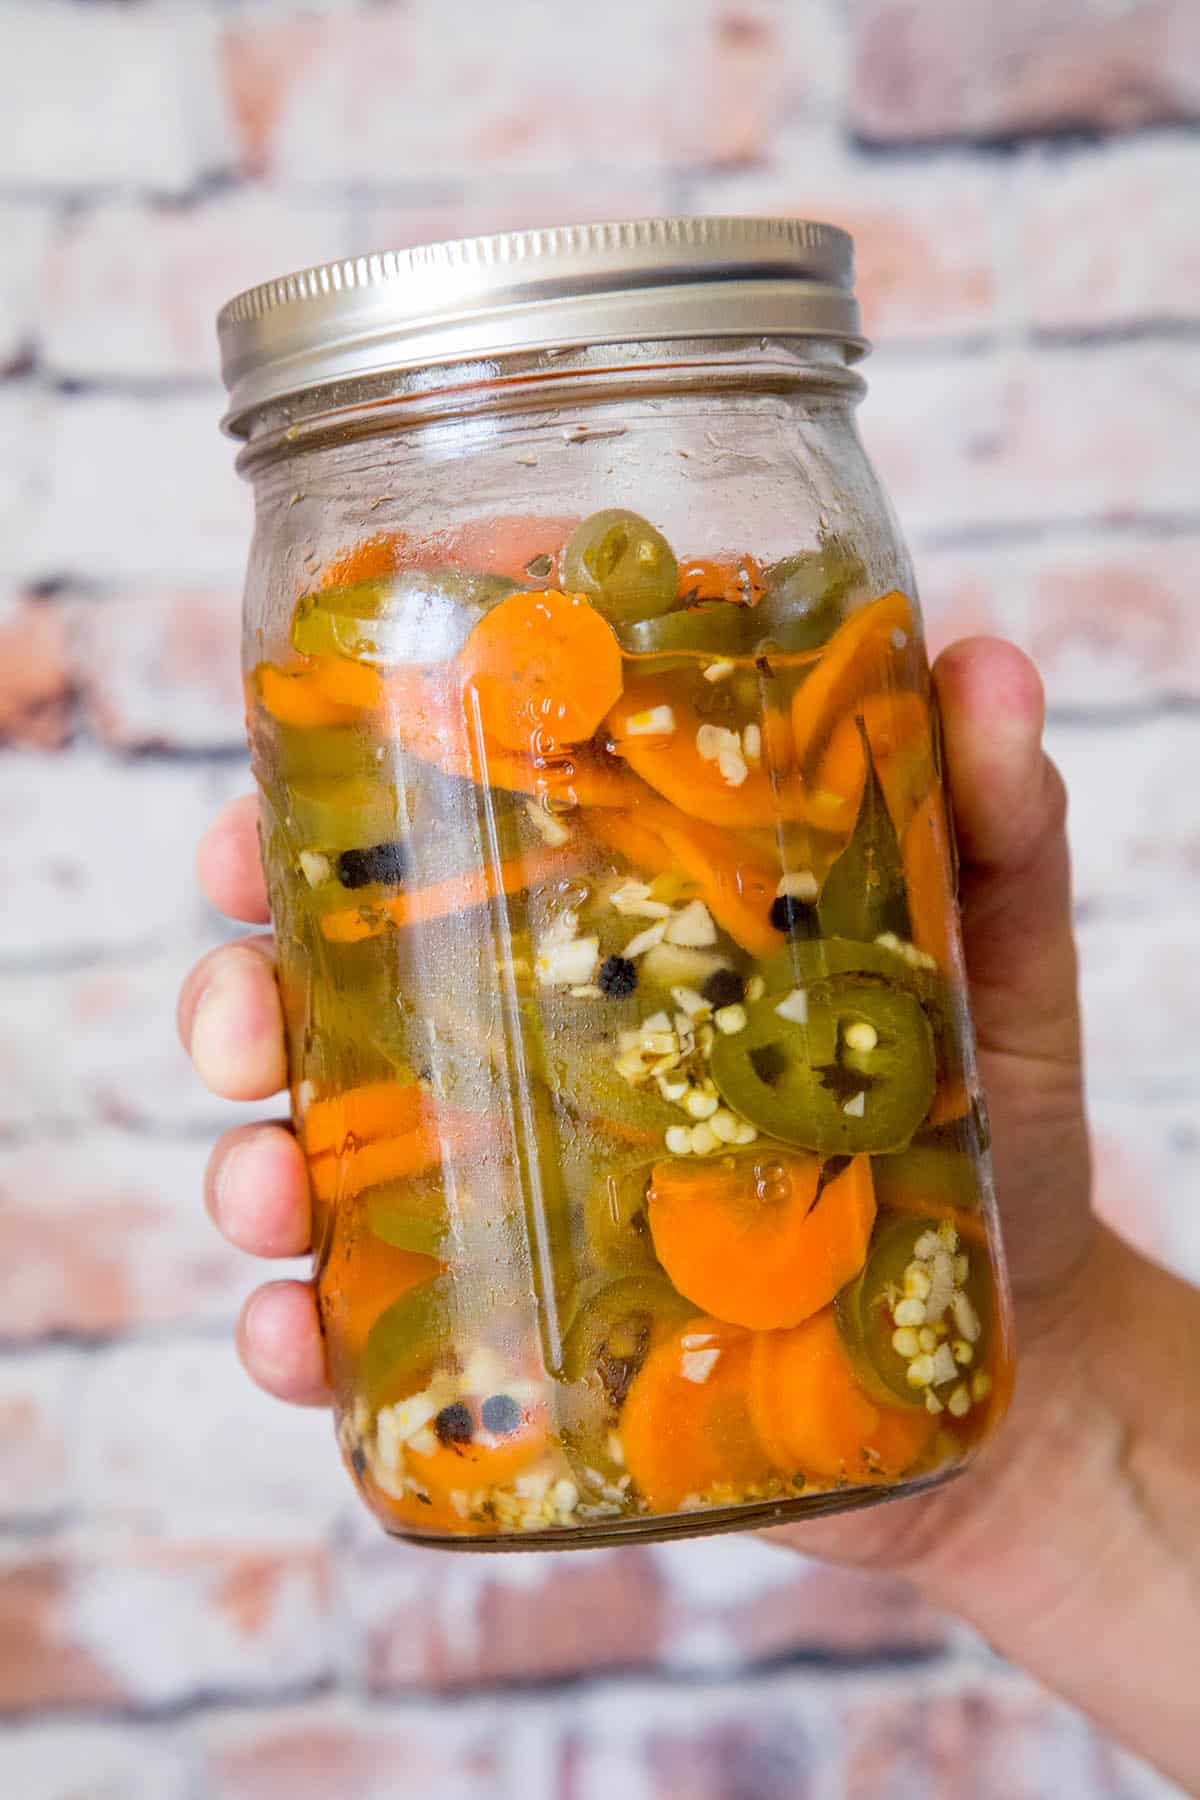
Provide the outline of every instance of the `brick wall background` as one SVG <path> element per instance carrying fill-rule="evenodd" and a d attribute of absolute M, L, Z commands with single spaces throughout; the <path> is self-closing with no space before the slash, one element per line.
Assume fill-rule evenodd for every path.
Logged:
<path fill-rule="evenodd" d="M 555 1559 L 443 1560 L 375 1537 L 336 1467 L 327 1420 L 283 1410 L 251 1390 L 236 1368 L 229 1327 L 254 1275 L 202 1221 L 198 1182 L 210 1137 L 235 1111 L 201 1094 L 172 1038 L 177 978 L 219 929 L 190 888 L 191 846 L 217 801 L 245 785 L 235 634 L 250 508 L 218 431 L 212 312 L 240 286 L 332 254 L 498 227 L 666 210 L 791 211 L 839 220 L 856 232 L 867 326 L 878 342 L 864 424 L 916 549 L 933 636 L 996 628 L 1033 649 L 1049 684 L 1053 747 L 1070 780 L 1101 1204 L 1138 1243 L 1200 1278 L 1200 908 L 1200 646 L 1194 575 L 1200 544 L 1200 9 L 1193 0 L 609 0 L 601 10 L 534 0 L 329 0 L 303 8 L 262 0 L 4 0 L 0 28 L 0 819 L 5 847 L 0 1020 L 0 1709 L 0 1791 L 14 1800 L 491 1800 L 834 1800 L 1163 1796 L 1164 1785 L 902 1588 L 793 1561 L 741 1540 Z"/>

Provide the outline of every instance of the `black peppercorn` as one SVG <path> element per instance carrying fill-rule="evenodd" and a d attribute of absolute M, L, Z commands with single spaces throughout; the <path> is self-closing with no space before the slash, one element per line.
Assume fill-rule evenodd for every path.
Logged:
<path fill-rule="evenodd" d="M 745 997 L 746 985 L 744 977 L 734 969 L 721 968 L 714 971 L 705 982 L 701 990 L 702 996 L 716 1012 L 725 1007 L 742 1003 Z"/>
<path fill-rule="evenodd" d="M 638 985 L 638 972 L 634 962 L 617 954 L 606 959 L 599 969 L 597 982 L 603 994 L 615 998 L 624 998 L 632 995 Z"/>
<path fill-rule="evenodd" d="M 465 1444 L 471 1441 L 474 1433 L 474 1422 L 470 1409 L 459 1401 L 443 1407 L 434 1420 L 434 1430 L 440 1442 L 445 1445 Z"/>
<path fill-rule="evenodd" d="M 481 1411 L 482 1424 L 486 1430 L 498 1436 L 512 1435 L 522 1422 L 522 1410 L 519 1404 L 511 1395 L 497 1394 L 488 1397 L 483 1403 Z"/>
<path fill-rule="evenodd" d="M 779 895 L 773 902 L 770 911 L 770 922 L 776 930 L 797 938 L 815 938 L 821 935 L 816 905 L 789 894 Z"/>
<path fill-rule="evenodd" d="M 403 845 L 395 841 L 382 843 L 362 849 L 353 848 L 342 852 L 338 857 L 337 870 L 339 879 L 346 888 L 355 889 L 375 883 L 397 885 L 404 880 L 406 859 Z"/>

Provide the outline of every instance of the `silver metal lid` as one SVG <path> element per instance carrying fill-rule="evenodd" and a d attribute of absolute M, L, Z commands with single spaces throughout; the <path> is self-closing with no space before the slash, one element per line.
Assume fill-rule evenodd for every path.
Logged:
<path fill-rule="evenodd" d="M 511 352 L 610 342 L 753 335 L 833 338 L 859 356 L 866 348 L 853 289 L 853 244 L 848 234 L 833 226 L 796 219 L 678 217 L 518 231 L 380 253 L 328 263 L 252 287 L 226 304 L 218 318 L 223 377 L 231 398 L 225 428 L 245 436 L 255 408 L 324 384 L 416 366 L 489 357 Z"/>

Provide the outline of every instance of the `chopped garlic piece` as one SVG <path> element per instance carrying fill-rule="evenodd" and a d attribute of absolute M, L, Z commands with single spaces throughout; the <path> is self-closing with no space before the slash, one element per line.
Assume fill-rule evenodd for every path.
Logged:
<path fill-rule="evenodd" d="M 765 990 L 765 979 L 760 975 L 753 975 L 746 985 L 746 1000 L 753 1003 L 764 996 Z"/>
<path fill-rule="evenodd" d="M 554 816 L 546 806 L 533 799 L 528 799 L 525 808 L 527 815 L 544 842 L 550 847 L 561 847 L 570 841 L 571 833 L 562 821 Z"/>
<path fill-rule="evenodd" d="M 660 919 L 669 917 L 671 910 L 669 905 L 652 897 L 650 887 L 645 883 L 629 880 L 612 890 L 608 897 L 610 904 L 622 915 Z"/>
<path fill-rule="evenodd" d="M 665 926 L 665 937 L 667 942 L 674 945 L 701 949 L 710 947 L 717 942 L 717 930 L 710 913 L 703 901 L 697 899 L 692 901 L 673 914 Z"/>
<path fill-rule="evenodd" d="M 550 943 L 541 949 L 535 960 L 535 972 L 541 985 L 579 985 L 591 982 L 596 972 L 599 961 L 599 936 L 573 938 L 564 942 Z"/>
<path fill-rule="evenodd" d="M 939 1240 L 936 1233 L 931 1231 L 926 1231 L 919 1236 L 914 1245 L 914 1257 L 925 1261 L 932 1260 L 939 1247 Z"/>
<path fill-rule="evenodd" d="M 933 1358 L 927 1355 L 920 1355 L 909 1363 L 906 1374 L 908 1384 L 916 1388 L 928 1388 L 933 1381 Z"/>
<path fill-rule="evenodd" d="M 721 1353 L 719 1348 L 685 1352 L 680 1358 L 680 1373 L 685 1380 L 699 1385 L 705 1383 L 719 1360 Z"/>
<path fill-rule="evenodd" d="M 627 736 L 650 735 L 671 735 L 676 729 L 675 715 L 670 705 L 660 705 L 629 716 L 626 722 L 626 732 Z"/>
<path fill-rule="evenodd" d="M 745 1029 L 748 1021 L 745 1008 L 739 1003 L 718 1009 L 714 1015 L 714 1022 L 718 1030 L 725 1035 L 733 1035 Z"/>
<path fill-rule="evenodd" d="M 846 1116 L 861 1118 L 865 1117 L 866 1099 L 866 1091 L 861 1091 L 845 1104 L 842 1109 Z"/>
<path fill-rule="evenodd" d="M 676 1005 L 691 1019 L 707 1016 L 712 1008 L 698 991 L 682 986 L 676 986 L 671 989 L 672 998 Z"/>
<path fill-rule="evenodd" d="M 740 748 L 736 750 L 722 750 L 717 759 L 718 770 L 726 784 L 733 787 L 739 787 L 748 779 L 749 769 Z"/>
<path fill-rule="evenodd" d="M 796 871 L 783 874 L 776 888 L 776 897 L 789 897 L 808 902 L 816 901 L 820 888 L 815 877 L 810 871 Z"/>
<path fill-rule="evenodd" d="M 976 1343 L 981 1335 L 981 1325 L 977 1314 L 968 1296 L 960 1290 L 953 1297 L 951 1308 L 953 1317 L 961 1337 L 971 1344 Z"/>
<path fill-rule="evenodd" d="M 643 1023 L 642 1031 L 661 1032 L 670 1031 L 672 1027 L 670 1018 L 665 1011 L 660 1010 L 646 1018 Z"/>
<path fill-rule="evenodd" d="M 808 1023 L 808 994 L 806 989 L 794 988 L 775 1008 L 777 1015 L 788 1021 L 803 1025 Z"/>
<path fill-rule="evenodd" d="M 933 1382 L 938 1385 L 957 1379 L 958 1367 L 948 1344 L 942 1343 L 933 1354 Z"/>
<path fill-rule="evenodd" d="M 716 762 L 724 752 L 732 752 L 741 755 L 741 742 L 737 733 L 728 728 L 706 723 L 698 727 L 696 735 L 696 749 L 702 760 Z"/>
<path fill-rule="evenodd" d="M 925 1393 L 925 1407 L 932 1414 L 940 1414 L 944 1409 L 942 1401 L 930 1387 Z"/>
<path fill-rule="evenodd" d="M 762 738 L 761 729 L 757 723 L 752 722 L 744 728 L 742 736 L 743 753 L 748 763 L 757 767 L 761 763 L 762 745 Z"/>
<path fill-rule="evenodd" d="M 716 683 L 726 679 L 734 673 L 735 665 L 732 661 L 722 660 L 708 664 L 703 671 L 704 679 L 711 683 Z"/>
<path fill-rule="evenodd" d="M 322 853 L 306 850 L 300 852 L 298 860 L 306 881 L 311 888 L 316 888 L 331 879 L 332 874 L 332 865 L 329 858 Z"/>
<path fill-rule="evenodd" d="M 664 1076 L 659 1076 L 658 1081 L 659 1092 L 665 1100 L 671 1103 L 679 1103 L 685 1099 L 689 1091 L 689 1086 L 686 1080 L 669 1080 Z"/>
<path fill-rule="evenodd" d="M 648 926 L 642 931 L 634 936 L 625 946 L 622 953 L 625 958 L 632 959 L 642 955 L 648 950 L 663 942 L 669 922 L 660 920 Z"/>

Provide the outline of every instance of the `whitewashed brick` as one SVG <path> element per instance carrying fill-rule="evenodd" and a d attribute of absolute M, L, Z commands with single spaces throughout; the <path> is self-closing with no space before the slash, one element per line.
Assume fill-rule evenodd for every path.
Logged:
<path fill-rule="evenodd" d="M 346 252 L 345 214 L 336 208 L 298 210 L 278 194 L 242 190 L 185 208 L 129 202 L 103 205 L 75 217 L 61 234 L 47 268 L 42 329 L 44 359 L 55 374 L 86 379 L 214 377 L 218 370 L 215 315 L 222 304 L 243 288 Z"/>
<path fill-rule="evenodd" d="M 1200 1098 L 1194 1047 L 1200 1040 L 1200 919 L 1177 901 L 1171 911 L 1081 920 L 1079 930 L 1088 1090 L 1106 1103 L 1114 1099 L 1174 1100 L 1196 1106 Z"/>
<path fill-rule="evenodd" d="M 271 1112 L 272 1106 L 243 1107 L 211 1097 L 192 1072 L 174 1029 L 175 996 L 185 974 L 205 943 L 145 953 L 130 960 L 91 968 L 17 972 L 0 976 L 0 1132 L 43 1134 L 104 1124 L 207 1133 Z"/>
<path fill-rule="evenodd" d="M 44 497 L 49 452 L 52 403 L 49 396 L 31 381 L 0 382 L 0 442 L 7 452 L 0 457 L 0 575 L 6 585 L 28 575 L 30 546 Z"/>
<path fill-rule="evenodd" d="M 279 1548 L 310 1543 L 314 1532 L 326 1531 L 340 1514 L 362 1506 L 342 1466 L 329 1413 L 284 1405 L 254 1387 L 239 1364 L 231 1340 L 125 1346 L 95 1353 L 88 1366 L 78 1439 L 76 1477 L 95 1514 L 183 1537 L 242 1539 L 261 1531 Z"/>
<path fill-rule="evenodd" d="M 222 1241 L 202 1205 L 202 1182 L 210 1145 L 203 1139 L 147 1138 L 111 1129 L 0 1146 L 0 1203 L 3 1207 L 7 1253 L 0 1266 L 0 1338 L 21 1342 L 58 1333 L 104 1337 L 152 1327 L 231 1329 L 241 1304 L 263 1275 L 260 1267 Z"/>
<path fill-rule="evenodd" d="M 218 430 L 223 398 L 215 386 L 210 393 L 136 398 L 107 394 L 55 396 L 44 452 L 46 497 L 25 550 L 23 574 L 35 578 L 51 576 L 103 581 L 240 582 L 253 523 L 250 490 L 235 474 L 233 448 Z"/>
<path fill-rule="evenodd" d="M 123 749 L 163 748 L 196 750 L 237 748 L 245 743 L 245 700 L 241 676 L 241 593 L 232 582 L 220 588 L 136 587 L 105 596 L 58 603 L 67 624 L 67 654 L 72 682 L 90 730 L 104 741 Z M 0 664 L 0 715 L 3 719 L 3 676 Z M 121 655 L 113 657 L 112 644 L 120 643 Z M 0 612 L 0 644 L 3 640 L 3 616 Z"/>
<path fill-rule="evenodd" d="M 185 1751 L 161 1731 L 155 1732 L 141 1726 L 50 1721 L 10 1728 L 0 1743 L 0 1785 L 5 1793 L 24 1800 L 112 1800 L 192 1800 L 195 1794 Z"/>
<path fill-rule="evenodd" d="M 46 1518 L 64 1507 L 70 1499 L 70 1437 L 75 1427 L 76 1400 L 81 1359 L 74 1351 L 47 1350 L 31 1356 L 0 1360 L 0 1517 L 7 1521 Z M 19 1251 L 6 1247 L 5 1265 L 11 1280 Z M 6 1242 L 10 1218 L 5 1208 Z"/>
<path fill-rule="evenodd" d="M 100 3 L 79 7 L 56 0 L 10 0 L 5 10 L 4 54 L 0 61 L 0 115 L 6 122 L 0 138 L 0 182 L 10 187 L 60 187 L 73 189 L 129 183 L 167 193 L 183 191 L 205 167 L 222 114 L 216 71 L 215 23 L 205 8 L 182 5 L 128 6 Z"/>
<path fill-rule="evenodd" d="M 1164 1262 L 1184 1278 L 1200 1286 L 1200 1211 L 1194 1201 L 1200 1186 L 1200 1099 L 1163 1103 L 1113 1096 L 1093 1099 L 1091 1106 L 1096 1204 L 1104 1219 L 1146 1254 Z"/>
<path fill-rule="evenodd" d="M 897 506 L 902 522 L 919 547 L 924 536 L 975 527 L 1090 518 L 1119 520 L 1156 515 L 1193 514 L 1196 486 L 1178 444 L 1200 421 L 1200 360 L 1162 342 L 1039 352 L 1018 347 L 990 356 L 908 359 L 881 357 L 868 367 L 870 392 L 860 414 L 864 437 Z"/>
<path fill-rule="evenodd" d="M 45 259 L 56 227 L 56 213 L 53 205 L 0 204 L 0 310 L 0 371 L 34 348 Z"/>
<path fill-rule="evenodd" d="M 248 787 L 246 772 L 237 764 L 175 766 L 147 761 L 119 764 L 95 752 L 82 751 L 48 761 L 14 752 L 0 758 L 0 828 L 6 852 L 6 904 L 0 934 L 0 957 L 12 968 L 25 958 L 56 957 L 67 947 L 76 957 L 125 952 L 155 944 L 171 933 L 200 939 L 211 916 L 194 883 L 194 852 L 200 836 L 223 802 Z M 29 805 L 32 790 L 38 793 L 38 805 Z"/>

